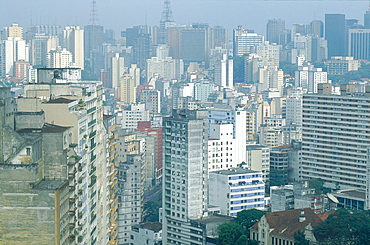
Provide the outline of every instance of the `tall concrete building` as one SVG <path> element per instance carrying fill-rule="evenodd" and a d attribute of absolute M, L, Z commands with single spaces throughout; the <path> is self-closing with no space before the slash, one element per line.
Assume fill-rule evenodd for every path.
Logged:
<path fill-rule="evenodd" d="M 339 187 L 342 189 L 351 189 L 355 188 L 366 189 L 367 166 L 369 138 L 369 126 L 370 120 L 368 110 L 370 103 L 369 97 L 364 94 L 351 93 L 347 95 L 315 94 L 309 94 L 303 95 L 302 156 L 302 177 L 307 179 L 314 178 L 319 178 L 325 180 L 325 185 L 332 188 Z"/>
<path fill-rule="evenodd" d="M 15 71 L 14 63 L 20 60 L 29 61 L 29 48 L 25 40 L 24 40 L 20 37 L 9 37 L 5 40 L 0 41 L 0 77 L 13 76 Z"/>
<path fill-rule="evenodd" d="M 242 26 L 238 26 L 238 28 L 233 30 L 233 52 L 234 56 L 242 56 L 246 54 L 255 53 L 256 51 L 256 46 L 261 43 L 264 42 L 264 36 L 258 34 L 248 30 L 242 28 Z"/>
<path fill-rule="evenodd" d="M 247 124 L 246 115 L 246 111 L 237 109 L 233 110 L 229 109 L 210 109 L 208 119 L 209 124 L 214 123 L 233 124 L 233 137 L 235 140 L 235 145 L 229 147 L 234 149 L 235 158 L 236 164 L 241 164 L 239 163 L 245 162 L 246 154 L 246 122 Z M 210 131 L 209 134 L 210 136 Z"/>
<path fill-rule="evenodd" d="M 82 70 L 84 70 L 84 63 L 85 59 L 84 48 L 84 30 L 80 29 L 80 27 L 78 26 L 66 26 L 64 31 L 64 35 L 63 46 L 69 51 L 73 54 L 73 60 L 74 64 Z"/>
<path fill-rule="evenodd" d="M 207 111 L 173 110 L 172 116 L 163 119 L 163 151 L 164 149 L 163 181 L 163 244 L 196 244 L 203 245 L 205 241 L 201 234 L 193 234 L 191 231 L 194 225 L 194 221 L 207 216 L 208 194 L 207 144 Z"/>
<path fill-rule="evenodd" d="M 327 40 L 328 44 L 328 58 L 331 58 L 333 56 L 346 56 L 346 26 L 345 15 L 343 14 L 325 14 L 325 39 Z"/>
<path fill-rule="evenodd" d="M 354 59 L 359 60 L 357 59 L 366 60 L 370 60 L 370 29 L 349 29 L 348 32 L 348 55 L 354 57 Z"/>
<path fill-rule="evenodd" d="M 56 50 L 51 50 L 47 55 L 47 67 L 50 68 L 65 68 L 72 67 L 73 65 L 73 56 L 71 52 L 64 48 L 62 50 L 60 47 Z"/>
<path fill-rule="evenodd" d="M 123 75 L 120 80 L 120 101 L 128 104 L 137 102 L 136 101 L 136 88 L 135 86 L 133 77 L 129 74 L 123 74 Z"/>
<path fill-rule="evenodd" d="M 76 159 L 75 170 L 71 175 L 73 180 L 71 202 L 78 204 L 71 214 L 75 218 L 71 220 L 71 227 L 77 227 L 73 238 L 79 243 L 106 244 L 115 242 L 114 232 L 117 226 L 114 222 L 114 216 L 116 209 L 114 190 L 117 183 L 115 176 L 114 166 L 115 162 L 111 155 L 107 156 L 106 144 L 108 140 L 103 122 L 102 87 L 101 82 L 93 82 L 81 81 L 79 74 L 80 69 L 53 69 L 43 68 L 38 71 L 38 83 L 25 85 L 25 93 L 23 98 L 19 100 L 19 110 L 31 112 L 45 111 L 45 122 L 52 123 L 71 128 L 71 147 L 75 153 L 72 158 Z M 49 161 L 53 161 L 53 156 L 49 155 Z M 77 74 L 72 80 L 71 74 Z"/>
<path fill-rule="evenodd" d="M 233 124 L 218 124 L 210 123 L 209 126 L 210 133 L 208 143 L 208 170 L 210 171 L 226 170 L 230 168 L 234 168 L 237 167 L 236 156 L 236 147 L 235 140 L 233 136 Z"/>
<path fill-rule="evenodd" d="M 86 25 L 88 26 L 84 26 L 84 49 L 85 59 L 90 60 L 91 56 L 91 52 L 98 49 L 98 47 L 102 45 L 104 41 L 104 27 L 100 25 Z"/>
<path fill-rule="evenodd" d="M 194 62 L 200 62 L 198 63 L 204 62 L 208 59 L 209 45 L 209 29 L 208 24 L 200 25 L 193 24 L 191 28 L 181 29 L 181 39 L 180 43 L 181 47 L 181 53 L 180 57 L 184 60 L 185 63 Z"/>
<path fill-rule="evenodd" d="M 327 77 L 327 72 L 323 72 L 321 68 L 316 68 L 312 65 L 308 63 L 306 63 L 301 66 L 298 66 L 298 70 L 295 73 L 295 87 L 302 87 L 303 89 L 307 89 L 308 94 L 309 93 L 317 93 L 318 91 L 318 84 L 322 83 L 326 83 L 328 82 Z"/>
<path fill-rule="evenodd" d="M 370 29 L 370 6 L 369 8 L 364 15 L 364 28 L 369 29 Z"/>
<path fill-rule="evenodd" d="M 224 54 L 221 60 L 217 60 L 215 63 L 215 71 L 214 78 L 215 84 L 223 88 L 229 88 L 233 89 L 234 85 L 233 76 L 233 69 L 234 71 L 233 64 L 233 59 L 225 54 Z"/>
<path fill-rule="evenodd" d="M 311 35 L 317 37 L 324 37 L 324 25 L 322 21 L 320 20 L 313 20 L 310 24 L 310 30 L 311 28 L 310 33 Z"/>
<path fill-rule="evenodd" d="M 16 23 L 12 23 L 10 27 L 4 27 L 3 39 L 13 38 L 23 38 L 23 28 L 21 27 Z"/>
<path fill-rule="evenodd" d="M 270 42 L 270 43 L 274 43 L 282 45 L 285 44 L 285 39 L 284 35 L 285 31 L 285 20 L 275 19 L 271 20 L 268 20 L 267 26 L 266 29 L 266 40 Z"/>

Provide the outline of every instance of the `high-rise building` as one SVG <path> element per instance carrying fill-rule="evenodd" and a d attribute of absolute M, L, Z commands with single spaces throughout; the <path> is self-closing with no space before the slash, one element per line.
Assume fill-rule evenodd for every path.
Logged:
<path fill-rule="evenodd" d="M 310 24 L 310 30 L 311 28 L 310 33 L 311 35 L 317 37 L 324 37 L 324 25 L 322 21 L 320 20 L 313 20 Z"/>
<path fill-rule="evenodd" d="M 233 137 L 235 140 L 235 144 L 231 147 L 234 151 L 233 155 L 235 156 L 236 165 L 245 162 L 246 156 L 246 111 L 241 110 L 237 109 L 236 110 L 218 109 L 210 109 L 208 119 L 209 124 L 214 123 L 233 124 Z"/>
<path fill-rule="evenodd" d="M 242 56 L 246 54 L 255 53 L 256 51 L 256 46 L 259 44 L 264 42 L 264 36 L 258 34 L 248 30 L 244 29 L 240 26 L 238 26 L 238 29 L 234 29 L 233 32 L 233 50 L 234 56 Z"/>
<path fill-rule="evenodd" d="M 29 48 L 25 40 L 24 40 L 19 37 L 10 37 L 6 40 L 4 40 L 0 42 L 0 77 L 13 76 L 14 76 L 15 69 L 14 65 L 16 61 L 22 60 L 29 61 Z"/>
<path fill-rule="evenodd" d="M 150 54 L 151 48 L 151 42 L 150 34 L 142 33 L 143 34 L 138 34 L 134 36 L 134 38 L 132 52 L 133 61 L 132 62 L 133 64 L 137 64 L 138 68 L 143 69 L 141 70 L 146 70 L 146 60 L 150 58 L 151 52 Z"/>
<path fill-rule="evenodd" d="M 325 39 L 327 40 L 328 44 L 328 58 L 331 58 L 333 56 L 346 56 L 346 24 L 345 15 L 343 14 L 325 14 Z"/>
<path fill-rule="evenodd" d="M 83 70 L 84 70 L 84 63 L 85 59 L 84 48 L 84 30 L 80 29 L 80 27 L 78 26 L 66 26 L 64 32 L 64 38 L 63 43 L 65 48 L 73 54 L 73 61 L 75 65 Z"/>
<path fill-rule="evenodd" d="M 58 41 L 57 37 L 53 36 L 46 36 L 45 34 L 41 33 L 36 33 L 31 41 L 30 52 L 30 64 L 35 68 L 43 67 L 47 67 L 47 57 L 48 53 L 52 50 L 56 50 L 58 46 Z"/>
<path fill-rule="evenodd" d="M 285 40 L 285 20 L 275 19 L 271 20 L 268 20 L 267 26 L 266 29 L 266 40 L 270 42 L 271 43 L 275 43 L 280 45 L 284 45 L 286 41 Z"/>
<path fill-rule="evenodd" d="M 307 89 L 308 94 L 309 93 L 317 93 L 318 89 L 318 84 L 322 83 L 326 83 L 328 82 L 327 77 L 327 72 L 323 72 L 321 68 L 316 68 L 312 65 L 308 63 L 304 63 L 302 66 L 298 66 L 298 70 L 295 73 L 295 87 L 302 87 L 303 89 Z"/>
<path fill-rule="evenodd" d="M 207 141 L 207 111 L 193 110 L 173 110 L 172 115 L 163 119 L 163 151 L 164 149 L 163 181 L 163 244 L 196 244 L 203 245 L 205 241 L 201 234 L 193 234 L 192 231 L 193 222 L 207 216 L 208 194 Z"/>
<path fill-rule="evenodd" d="M 364 15 L 364 28 L 369 29 L 370 29 L 370 5 L 369 8 Z"/>
<path fill-rule="evenodd" d="M 3 39 L 13 38 L 18 38 L 22 39 L 23 37 L 23 28 L 21 27 L 16 23 L 12 23 L 10 27 L 4 27 L 4 35 Z"/>
<path fill-rule="evenodd" d="M 70 242 L 103 244 L 114 243 L 115 237 L 110 235 L 114 234 L 117 227 L 112 219 L 116 211 L 114 190 L 116 185 L 114 166 L 115 162 L 112 155 L 107 156 L 106 144 L 108 140 L 103 122 L 102 87 L 101 82 L 91 82 L 81 81 L 81 71 L 77 68 L 67 68 L 61 69 L 43 68 L 38 70 L 38 83 L 25 86 L 25 95 L 18 103 L 20 110 L 31 112 L 45 111 L 45 122 L 53 123 L 70 128 L 71 132 L 68 136 L 73 144 L 64 143 L 71 148 L 70 158 L 74 158 L 73 167 L 69 173 L 60 168 L 67 168 L 66 163 L 49 167 L 51 179 L 55 173 L 61 174 L 67 173 L 70 180 L 69 187 L 72 192 L 69 196 L 71 207 L 69 214 L 71 216 L 68 225 L 73 231 Z M 46 154 L 47 162 L 54 163 L 56 157 L 52 154 Z M 54 144 L 65 142 L 63 138 L 54 142 Z M 61 97 L 68 95 L 68 99 Z M 48 147 L 54 147 L 51 143 Z M 53 178 L 58 179 L 58 175 Z"/>
<path fill-rule="evenodd" d="M 236 157 L 235 151 L 236 149 L 235 145 L 235 140 L 233 136 L 233 124 L 218 124 L 210 123 L 209 126 L 210 133 L 208 143 L 208 167 L 209 171 L 215 171 L 237 167 L 237 162 L 235 161 Z"/>
<path fill-rule="evenodd" d="M 47 67 L 50 68 L 65 68 L 72 67 L 73 65 L 73 56 L 71 52 L 64 48 L 62 50 L 60 47 L 56 50 L 51 50 L 47 55 Z"/>
<path fill-rule="evenodd" d="M 91 57 L 91 51 L 95 50 L 104 43 L 104 27 L 100 25 L 88 25 L 84 27 L 84 49 L 85 59 L 90 59 Z"/>
<path fill-rule="evenodd" d="M 369 130 L 370 120 L 368 111 L 370 106 L 370 98 L 364 94 L 351 93 L 347 95 L 315 94 L 303 94 L 302 154 L 302 177 L 306 179 L 319 178 L 325 181 L 325 185 L 332 188 L 350 189 L 357 188 L 366 189 L 366 184 L 367 168 L 368 160 Z"/>
<path fill-rule="evenodd" d="M 215 62 L 215 71 L 214 78 L 215 84 L 223 88 L 231 88 L 231 90 L 234 86 L 233 75 L 233 69 L 234 71 L 233 64 L 233 59 L 226 56 L 228 55 L 224 54 L 222 59 Z"/>
<path fill-rule="evenodd" d="M 129 74 L 123 74 L 123 75 L 120 80 L 120 101 L 128 104 L 137 102 L 136 101 L 136 88 L 135 86 L 133 77 Z"/>
<path fill-rule="evenodd" d="M 209 28 L 208 24 L 193 24 L 191 28 L 181 29 L 181 39 L 180 43 L 181 47 L 181 59 L 183 59 L 185 63 L 194 62 L 200 62 L 198 63 L 204 62 L 208 59 L 209 45 Z"/>
<path fill-rule="evenodd" d="M 370 29 L 349 29 L 348 38 L 348 55 L 354 57 L 354 59 L 370 60 Z"/>

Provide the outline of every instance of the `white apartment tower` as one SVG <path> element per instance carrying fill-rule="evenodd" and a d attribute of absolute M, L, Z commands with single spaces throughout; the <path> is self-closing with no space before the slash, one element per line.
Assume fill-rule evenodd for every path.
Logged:
<path fill-rule="evenodd" d="M 366 178 L 370 175 L 367 172 L 368 147 L 370 142 L 369 132 L 370 124 L 370 97 L 364 94 L 337 95 L 323 94 L 307 94 L 303 96 L 302 150 L 302 177 L 307 179 L 312 178 L 319 178 L 323 179 L 328 187 L 334 188 L 338 185 L 342 189 L 360 188 L 364 190 L 366 187 Z"/>
<path fill-rule="evenodd" d="M 298 66 L 298 70 L 295 73 L 295 87 L 302 87 L 303 89 L 307 89 L 308 94 L 309 93 L 317 93 L 318 91 L 318 84 L 323 83 L 328 83 L 327 74 L 327 72 L 323 72 L 321 68 L 314 68 L 314 66 L 308 63 L 306 63 L 302 65 L 304 66 Z"/>
<path fill-rule="evenodd" d="M 236 156 L 235 151 L 237 147 L 235 141 L 233 134 L 233 124 L 209 124 L 209 131 L 210 129 L 208 144 L 208 171 L 215 171 L 219 170 L 232 168 L 236 167 L 237 163 L 235 160 Z"/>
<path fill-rule="evenodd" d="M 215 84 L 223 88 L 229 88 L 233 89 L 234 85 L 233 78 L 233 59 L 228 58 L 226 54 L 223 54 L 223 56 L 222 60 L 219 60 L 215 62 Z"/>
<path fill-rule="evenodd" d="M 173 110 L 172 116 L 163 119 L 163 152 L 164 150 L 163 176 L 163 244 L 171 245 L 176 244 L 193 245 L 197 244 L 202 245 L 204 241 L 191 233 L 191 221 L 199 219 L 208 216 L 206 209 L 208 204 L 208 180 L 207 157 L 207 111 L 193 110 Z"/>
<path fill-rule="evenodd" d="M 235 140 L 235 144 L 233 148 L 234 151 L 236 164 L 241 164 L 239 163 L 245 162 L 246 154 L 246 128 L 247 122 L 246 111 L 240 110 L 238 109 L 234 110 L 210 109 L 208 119 L 209 124 L 214 123 L 233 124 L 233 137 Z"/>
<path fill-rule="evenodd" d="M 77 67 L 81 68 L 81 70 L 84 70 L 84 30 L 80 29 L 80 27 L 78 26 L 66 26 L 65 30 L 64 31 L 64 45 L 73 55 L 73 61 Z"/>
<path fill-rule="evenodd" d="M 242 56 L 246 54 L 255 53 L 256 46 L 264 42 L 264 36 L 258 34 L 248 30 L 242 28 L 242 26 L 238 26 L 238 29 L 234 29 L 233 32 L 234 33 L 233 38 L 233 50 L 234 56 Z"/>

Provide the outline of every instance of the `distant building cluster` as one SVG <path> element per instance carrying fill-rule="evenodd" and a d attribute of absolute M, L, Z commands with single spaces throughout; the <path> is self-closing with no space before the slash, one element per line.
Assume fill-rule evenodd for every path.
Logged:
<path fill-rule="evenodd" d="M 315 20 L 306 24 L 299 23 L 287 28 L 284 20 L 268 19 L 265 36 L 239 26 L 231 31 L 221 26 L 212 27 L 205 23 L 179 24 L 174 21 L 169 0 L 165 0 L 163 14 L 158 26 L 142 25 L 124 29 L 118 37 L 114 31 L 96 23 L 96 1 L 92 1 L 92 17 L 88 26 L 35 25 L 25 29 L 14 22 L 0 32 L 0 243 L 5 244 L 101 244 L 115 245 L 164 244 L 200 245 L 217 243 L 219 225 L 233 220 L 242 210 L 255 209 L 268 212 L 250 228 L 250 238 L 265 244 L 294 244 L 294 232 L 302 231 L 308 240 L 316 241 L 311 229 L 324 220 L 325 212 L 340 208 L 370 210 L 370 9 L 365 13 L 363 25 L 357 19 L 346 19 L 345 14 L 325 14 L 325 21 Z M 149 209 L 155 203 L 161 203 L 160 208 Z"/>

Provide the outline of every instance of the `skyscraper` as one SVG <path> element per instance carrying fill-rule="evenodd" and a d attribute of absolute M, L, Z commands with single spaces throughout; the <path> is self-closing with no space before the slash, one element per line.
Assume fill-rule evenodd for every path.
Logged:
<path fill-rule="evenodd" d="M 349 29 L 348 37 L 348 48 L 349 56 L 355 57 L 353 58 L 356 59 L 370 60 L 370 29 Z"/>
<path fill-rule="evenodd" d="M 303 98 L 302 151 L 302 178 L 319 178 L 324 180 L 327 186 L 332 188 L 339 187 L 343 189 L 358 188 L 365 189 L 366 185 L 366 170 L 368 158 L 369 134 L 369 126 L 370 120 L 368 111 L 370 106 L 370 98 L 363 94 L 336 95 L 326 94 L 305 94 Z"/>
<path fill-rule="evenodd" d="M 369 4 L 369 8 L 364 15 L 364 28 L 369 29 L 370 29 L 370 6 Z"/>
<path fill-rule="evenodd" d="M 345 15 L 343 14 L 325 14 L 325 39 L 327 40 L 328 50 L 328 58 L 331 58 L 333 56 L 346 56 L 346 24 Z"/>
<path fill-rule="evenodd" d="M 242 56 L 245 54 L 255 53 L 256 51 L 256 46 L 264 41 L 264 37 L 263 36 L 248 30 L 244 29 L 240 26 L 238 26 L 238 28 L 233 30 L 233 50 L 234 56 Z"/>
<path fill-rule="evenodd" d="M 64 44 L 65 48 L 73 54 L 73 61 L 75 65 L 83 70 L 84 68 L 84 30 L 80 29 L 80 27 L 78 26 L 66 26 L 65 30 L 64 31 Z"/>
<path fill-rule="evenodd" d="M 205 242 L 196 234 L 191 234 L 192 220 L 197 220 L 207 216 L 208 188 L 207 149 L 207 111 L 174 110 L 171 117 L 164 118 L 163 123 L 164 126 L 163 139 L 164 161 L 163 170 L 163 244 L 188 244 L 201 245 Z"/>
<path fill-rule="evenodd" d="M 266 31 L 266 40 L 271 42 L 269 43 L 272 43 L 281 44 L 281 45 L 285 44 L 285 40 L 284 36 L 285 32 L 285 20 L 275 19 L 271 20 L 268 20 Z"/>

